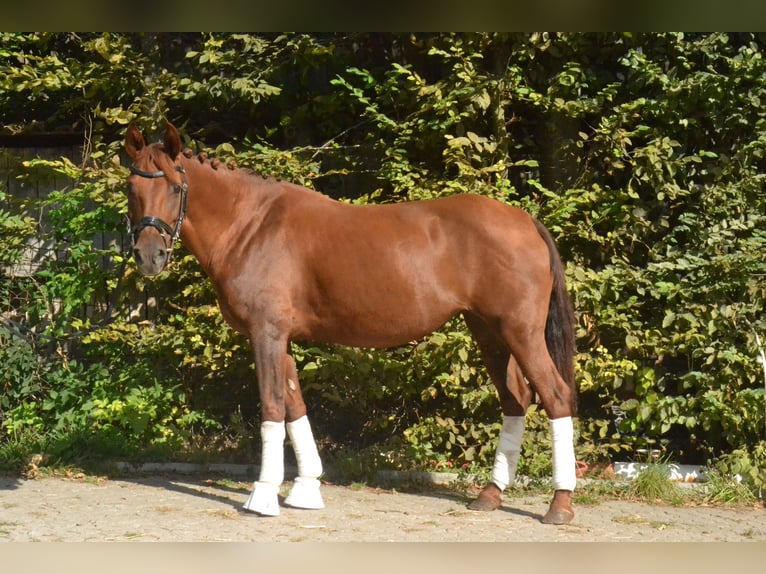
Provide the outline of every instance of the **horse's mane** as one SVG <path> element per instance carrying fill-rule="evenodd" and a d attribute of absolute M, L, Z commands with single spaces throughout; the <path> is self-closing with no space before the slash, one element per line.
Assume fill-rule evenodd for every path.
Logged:
<path fill-rule="evenodd" d="M 206 152 L 195 152 L 188 148 L 184 148 L 181 153 L 186 159 L 195 159 L 203 166 L 207 166 L 218 174 L 225 176 L 240 177 L 249 180 L 250 184 L 259 185 L 263 184 L 286 183 L 282 178 L 265 175 L 252 168 L 238 166 L 235 161 L 231 160 L 225 163 L 216 158 L 210 158 Z M 157 143 L 146 147 L 147 151 L 156 164 L 164 169 L 172 169 L 172 166 L 162 167 L 170 161 L 162 143 Z M 331 199 L 320 191 L 301 185 L 294 185 L 294 189 L 300 189 L 305 192 L 320 196 L 326 199 Z"/>
<path fill-rule="evenodd" d="M 259 177 L 265 180 L 279 181 L 275 178 L 264 175 L 251 168 L 239 167 L 235 161 L 231 160 L 225 163 L 216 158 L 210 158 L 206 152 L 201 152 L 197 153 L 186 147 L 182 152 L 183 156 L 188 159 L 192 159 L 196 157 L 200 164 L 207 165 L 212 169 L 216 171 L 223 172 L 227 171 L 235 173 L 240 173 L 248 176 Z"/>
<path fill-rule="evenodd" d="M 210 158 L 206 152 L 201 152 L 197 153 L 186 147 L 182 152 L 183 156 L 188 159 L 192 159 L 196 158 L 201 165 L 207 165 L 212 169 L 220 173 L 224 173 L 229 172 L 233 174 L 237 173 L 248 176 L 260 178 L 267 181 L 278 181 L 280 179 L 264 175 L 251 168 L 241 167 L 232 160 L 225 163 L 216 158 Z M 167 156 L 164 152 L 164 146 L 160 143 L 148 146 L 147 150 L 154 162 L 159 166 L 168 161 Z"/>

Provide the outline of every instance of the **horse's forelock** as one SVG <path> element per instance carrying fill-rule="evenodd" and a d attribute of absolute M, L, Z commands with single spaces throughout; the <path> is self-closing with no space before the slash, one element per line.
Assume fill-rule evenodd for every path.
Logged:
<path fill-rule="evenodd" d="M 167 171 L 172 168 L 174 158 L 171 158 L 165 151 L 163 144 L 157 143 L 146 147 L 145 152 L 158 168 L 163 171 Z"/>

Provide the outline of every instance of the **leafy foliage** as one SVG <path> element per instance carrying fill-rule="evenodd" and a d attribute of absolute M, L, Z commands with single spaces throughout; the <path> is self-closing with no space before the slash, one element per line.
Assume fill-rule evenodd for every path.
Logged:
<path fill-rule="evenodd" d="M 766 135 L 764 37 L 757 34 L 572 34 L 243 34 L 3 33 L 0 44 L 0 134 L 86 133 L 88 146 L 82 163 L 36 160 L 19 167 L 13 177 L 52 172 L 72 183 L 42 200 L 19 202 L 0 187 L 0 257 L 5 268 L 22 259 L 29 239 L 39 232 L 57 255 L 31 277 L 3 276 L 0 285 L 4 313 L 30 330 L 20 337 L 5 328 L 2 422 L 5 431 L 91 420 L 125 429 L 137 440 L 150 441 L 225 424 L 232 411 L 256 421 L 258 414 L 248 343 L 225 326 L 197 264 L 182 250 L 171 271 L 150 282 L 137 276 L 129 264 L 121 278 L 121 241 L 94 249 L 93 233 L 119 234 L 124 206 L 121 190 L 126 173 L 120 153 L 123 126 L 136 119 L 150 132 L 173 120 L 195 149 L 359 203 L 431 198 L 456 193 L 481 193 L 521 206 L 540 218 L 557 236 L 578 315 L 577 377 L 581 392 L 578 455 L 591 462 L 656 447 L 683 461 L 703 461 L 733 452 L 757 458 L 764 431 L 764 391 L 756 334 L 764 335 L 764 158 Z M 493 391 L 463 325 L 456 320 L 431 337 L 399 349 L 381 351 L 293 346 L 308 402 L 326 449 L 368 449 L 377 465 L 457 468 L 489 463 L 500 419 Z M 547 421 L 536 409 L 530 414 L 522 470 L 546 473 Z M 110 299 L 118 301 L 121 313 L 103 327 Z"/>

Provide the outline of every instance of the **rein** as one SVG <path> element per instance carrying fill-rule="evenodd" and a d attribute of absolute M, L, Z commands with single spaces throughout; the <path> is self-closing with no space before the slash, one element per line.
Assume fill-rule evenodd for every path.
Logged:
<path fill-rule="evenodd" d="M 134 247 L 139 233 L 146 227 L 152 227 L 157 230 L 163 239 L 167 242 L 166 237 L 170 236 L 170 243 L 164 265 L 166 265 L 170 262 L 175 244 L 180 236 L 181 227 L 186 215 L 187 207 L 187 190 L 186 173 L 184 169 L 181 165 L 177 165 L 173 168 L 182 175 L 182 182 L 180 191 L 181 197 L 179 208 L 179 213 L 174 227 L 172 227 L 162 219 L 154 216 L 145 216 L 137 223 L 131 226 L 129 220 L 128 223 L 129 234 L 131 239 L 131 248 Z M 166 173 L 162 170 L 154 171 L 145 171 L 137 168 L 132 165 L 129 167 L 131 173 L 145 178 L 153 179 L 166 177 Z"/>

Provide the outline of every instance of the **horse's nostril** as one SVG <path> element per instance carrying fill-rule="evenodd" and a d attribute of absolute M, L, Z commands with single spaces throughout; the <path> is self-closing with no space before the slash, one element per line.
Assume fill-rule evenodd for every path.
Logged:
<path fill-rule="evenodd" d="M 140 249 L 134 247 L 133 252 L 133 256 L 135 261 L 140 264 L 142 261 L 142 257 Z"/>

